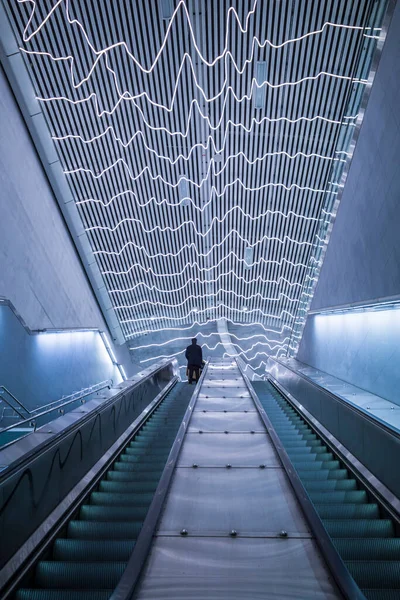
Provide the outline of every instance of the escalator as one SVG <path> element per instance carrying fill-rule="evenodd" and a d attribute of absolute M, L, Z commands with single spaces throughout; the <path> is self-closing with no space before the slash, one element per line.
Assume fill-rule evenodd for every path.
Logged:
<path fill-rule="evenodd" d="M 176 383 L 151 415 L 118 456 L 97 486 L 89 495 L 66 526 L 62 536 L 58 537 L 30 574 L 29 581 L 25 581 L 14 597 L 18 600 L 107 600 L 117 585 L 126 567 L 157 487 L 171 448 L 188 405 L 193 389 L 182 383 Z"/>
<path fill-rule="evenodd" d="M 368 600 L 400 600 L 400 538 L 395 520 L 391 518 L 355 477 L 351 472 L 285 398 L 276 389 L 272 384 L 265 382 L 252 382 L 253 387 L 277 434 L 284 447 L 337 550 L 352 576 Z"/>

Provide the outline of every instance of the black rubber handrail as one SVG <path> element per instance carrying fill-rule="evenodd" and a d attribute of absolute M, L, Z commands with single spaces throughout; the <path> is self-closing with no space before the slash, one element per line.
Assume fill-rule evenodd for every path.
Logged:
<path fill-rule="evenodd" d="M 327 565 L 336 583 L 346 600 L 366 600 L 365 596 L 355 582 L 345 565 L 337 551 L 318 514 L 308 494 L 274 428 L 271 422 L 247 376 L 243 370 L 239 360 L 235 359 L 241 373 L 259 414 L 266 428 L 285 470 L 296 496 Z"/>
<path fill-rule="evenodd" d="M 173 473 L 182 445 L 200 390 L 202 383 L 208 368 L 209 361 L 207 361 L 188 406 L 179 429 L 152 501 L 137 540 L 132 554 L 129 560 L 121 579 L 109 600 L 130 600 L 140 577 L 152 543 L 155 530 L 160 517 L 163 506 L 171 481 Z"/>

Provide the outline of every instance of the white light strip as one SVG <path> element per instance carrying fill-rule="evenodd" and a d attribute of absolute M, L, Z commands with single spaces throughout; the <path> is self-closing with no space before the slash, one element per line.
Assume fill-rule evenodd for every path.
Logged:
<path fill-rule="evenodd" d="M 289 302 L 298 303 L 299 299 L 297 298 L 293 299 L 283 292 L 279 292 L 278 298 L 270 297 L 264 297 L 260 292 L 247 296 L 238 293 L 233 290 L 228 290 L 221 288 L 216 292 L 207 292 L 207 297 L 217 297 L 220 293 L 228 294 L 232 294 L 236 297 L 246 301 L 251 300 L 255 298 L 259 298 L 263 301 L 276 302 L 280 302 L 285 297 Z M 179 303 L 175 301 L 173 304 L 170 304 L 158 301 L 154 302 L 152 300 L 146 299 L 137 303 L 126 305 L 117 305 L 113 307 L 116 310 L 122 310 L 140 307 L 146 304 L 154 306 L 159 306 L 165 308 L 177 308 L 183 306 L 189 301 L 202 299 L 205 295 L 198 295 L 198 296 L 190 294 L 183 301 Z"/>
<path fill-rule="evenodd" d="M 147 268 L 140 263 L 135 263 L 131 265 L 127 271 L 118 272 L 110 271 L 101 272 L 104 275 L 108 274 L 117 275 L 126 275 L 135 268 L 139 268 L 145 272 L 150 273 L 155 276 L 164 278 L 182 275 L 188 268 L 195 268 L 201 272 L 208 272 L 219 267 L 220 265 L 231 257 L 235 258 L 238 262 L 245 263 L 247 267 L 252 267 L 261 263 L 268 265 L 275 265 L 280 266 L 285 263 L 293 267 L 307 268 L 308 265 L 300 262 L 296 263 L 284 258 L 280 261 L 270 260 L 265 259 L 262 257 L 258 260 L 248 264 L 245 259 L 238 256 L 234 251 L 231 251 L 214 265 L 210 267 L 201 267 L 197 262 L 187 263 L 183 269 L 179 272 L 169 273 L 156 273 L 151 267 Z"/>
<path fill-rule="evenodd" d="M 129 350 L 135 351 L 136 350 L 141 350 L 146 348 L 159 347 L 169 345 L 177 342 L 184 341 L 189 341 L 194 338 L 202 337 L 205 338 L 209 338 L 213 336 L 218 336 L 221 334 L 218 332 L 212 332 L 208 334 L 205 334 L 199 331 L 191 336 L 181 337 L 172 338 L 164 342 L 161 342 L 148 344 L 130 347 Z M 240 337 L 230 332 L 227 334 L 239 341 L 246 341 L 254 339 L 258 337 L 264 338 L 269 342 L 277 342 L 278 340 L 273 340 L 268 338 L 262 333 L 249 336 L 245 337 Z M 290 341 L 290 337 L 286 335 L 285 339 L 279 340 L 284 345 L 288 341 Z"/>
<path fill-rule="evenodd" d="M 179 321 L 188 319 L 193 314 L 208 312 L 212 309 L 224 308 L 234 312 L 244 313 L 243 309 L 239 309 L 235 307 L 229 306 L 219 301 L 216 306 L 204 308 L 205 309 L 191 309 L 186 315 L 180 316 L 174 316 L 173 320 Z M 260 308 L 256 308 L 245 311 L 248 314 L 258 312 L 265 318 L 282 319 L 283 315 L 287 315 L 290 319 L 295 319 L 295 315 L 286 310 L 283 310 L 277 315 L 269 313 L 264 313 Z M 120 320 L 120 323 L 128 324 L 129 323 L 138 323 L 150 320 L 154 321 L 165 320 L 170 321 L 171 317 L 167 315 L 154 315 L 152 316 L 148 316 L 137 319 L 132 319 Z"/>
<path fill-rule="evenodd" d="M 143 330 L 129 336 L 128 335 L 128 339 L 151 333 L 157 333 L 169 331 L 187 331 L 197 326 L 198 327 L 206 326 L 211 323 L 215 323 L 221 320 L 226 321 L 230 323 L 234 326 L 241 327 L 252 327 L 257 326 L 261 327 L 264 331 L 272 333 L 279 335 L 283 334 L 285 329 L 291 329 L 290 325 L 283 325 L 280 330 L 267 328 L 263 323 L 259 322 L 245 323 L 239 322 L 235 322 L 230 319 L 226 319 L 225 317 L 220 317 L 215 319 L 210 319 L 202 323 L 195 321 L 188 327 L 164 327 L 159 329 Z"/>

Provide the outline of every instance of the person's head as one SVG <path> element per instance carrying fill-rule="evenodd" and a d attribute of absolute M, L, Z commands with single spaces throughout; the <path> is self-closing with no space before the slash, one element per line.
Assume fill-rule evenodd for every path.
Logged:
<path fill-rule="evenodd" d="M 196 338 L 192 338 L 192 340 L 191 340 L 193 345 L 196 345 L 197 341 L 197 339 Z"/>

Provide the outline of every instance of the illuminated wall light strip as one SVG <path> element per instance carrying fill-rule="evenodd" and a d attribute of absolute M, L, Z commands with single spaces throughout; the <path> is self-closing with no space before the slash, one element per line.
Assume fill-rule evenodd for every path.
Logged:
<path fill-rule="evenodd" d="M 93 251 L 94 256 L 95 255 L 120 256 L 125 249 L 132 246 L 138 250 L 143 251 L 147 258 L 152 259 L 160 257 L 176 257 L 178 256 L 187 249 L 193 248 L 198 257 L 207 257 L 213 252 L 215 248 L 219 247 L 224 244 L 226 240 L 234 234 L 242 241 L 246 243 L 248 247 L 254 247 L 262 243 L 266 240 L 273 241 L 283 244 L 288 241 L 299 246 L 314 246 L 313 242 L 294 240 L 288 236 L 286 236 L 282 239 L 266 235 L 252 243 L 247 239 L 242 236 L 235 230 L 231 230 L 221 241 L 215 244 L 205 253 L 199 252 L 194 242 L 187 244 L 183 244 L 177 252 L 162 252 L 154 254 L 149 254 L 147 250 L 144 246 L 141 246 L 132 241 L 127 242 L 119 252 L 101 250 Z M 101 274 L 110 274 L 119 275 L 126 274 L 128 271 L 122 271 L 118 272 L 114 271 L 106 271 Z M 107 229 L 105 230 L 113 231 L 113 230 L 105 227 L 97 226 L 89 229 L 90 230 Z M 129 270 L 133 270 L 131 266 Z"/>
<path fill-rule="evenodd" d="M 186 315 L 180 316 L 174 316 L 173 319 L 179 321 L 188 319 L 193 314 L 204 313 L 214 309 L 224 308 L 234 312 L 244 312 L 243 309 L 239 309 L 234 307 L 229 306 L 219 301 L 218 306 L 203 308 L 205 309 L 191 309 Z M 255 308 L 246 310 L 246 314 L 259 313 L 265 318 L 280 319 L 286 314 L 289 318 L 294 320 L 297 314 L 293 314 L 286 310 L 282 310 L 278 316 L 270 313 L 265 313 L 259 308 Z M 150 321 L 171 320 L 171 316 L 159 315 L 153 315 L 149 317 L 144 317 L 137 319 L 133 319 L 120 320 L 121 324 L 139 323 L 145 321 L 152 320 Z"/>
<path fill-rule="evenodd" d="M 108 294 L 123 293 L 131 292 L 141 286 L 145 287 L 149 291 L 154 291 L 163 294 L 177 293 L 183 290 L 190 285 L 198 283 L 201 285 L 212 283 L 216 283 L 224 277 L 232 276 L 241 281 L 245 285 L 249 285 L 257 282 L 261 282 L 267 284 L 274 284 L 278 285 L 282 282 L 291 287 L 303 287 L 303 283 L 291 282 L 281 275 L 277 280 L 269 279 L 264 279 L 260 277 L 256 277 L 246 280 L 246 278 L 239 275 L 231 269 L 231 270 L 221 273 L 218 277 L 205 280 L 198 278 L 190 278 L 180 287 L 164 289 L 160 288 L 155 285 L 150 286 L 142 281 L 139 282 L 130 288 L 124 289 L 112 289 L 108 290 Z M 311 278 L 308 274 L 305 278 Z"/>
<path fill-rule="evenodd" d="M 208 334 L 205 334 L 199 331 L 191 336 L 181 337 L 172 338 L 164 342 L 154 343 L 130 347 L 129 350 L 135 351 L 154 347 L 159 347 L 168 345 L 183 341 L 190 341 L 191 339 L 200 337 L 205 338 L 209 338 L 213 336 L 218 336 L 221 334 L 218 332 L 212 332 Z M 280 342 L 283 344 L 290 340 L 290 336 L 286 336 L 283 340 L 273 340 L 268 338 L 262 333 L 249 336 L 245 337 L 239 337 L 234 334 L 229 332 L 228 335 L 232 337 L 241 342 L 250 340 L 259 337 L 265 338 L 269 342 Z"/>
<path fill-rule="evenodd" d="M 216 216 L 211 220 L 209 228 L 203 232 L 198 230 L 195 222 L 191 219 L 184 220 L 176 227 L 156 225 L 148 230 L 142 220 L 134 217 L 125 218 L 120 220 L 117 225 L 113 227 L 101 226 L 94 226 L 85 228 L 85 232 L 97 229 L 106 230 L 113 232 L 124 223 L 129 222 L 140 224 L 144 233 L 150 234 L 156 231 L 164 232 L 167 231 L 174 232 L 178 231 L 184 227 L 189 225 L 193 226 L 196 234 L 202 237 L 206 237 L 212 230 L 216 223 L 222 224 L 233 212 L 237 211 L 241 213 L 243 217 L 252 221 L 256 221 L 269 215 L 278 215 L 285 219 L 292 217 L 301 219 L 304 221 L 311 221 L 318 222 L 322 219 L 318 217 L 310 217 L 296 213 L 292 210 L 285 214 L 284 211 L 267 209 L 266 211 L 260 213 L 256 216 L 247 213 L 239 206 L 234 206 L 224 213 L 223 219 Z M 121 254 L 121 250 L 114 254 Z"/>
<path fill-rule="evenodd" d="M 220 294 L 231 294 L 243 300 L 248 301 L 259 297 L 262 301 L 279 302 L 284 298 L 288 301 L 294 303 L 298 303 L 299 299 L 295 298 L 295 299 L 280 291 L 277 298 L 269 297 L 264 297 L 260 292 L 247 296 L 238 293 L 233 290 L 228 290 L 221 288 L 216 292 L 206 294 L 210 297 L 216 297 Z M 204 295 L 194 295 L 190 294 L 181 302 L 174 302 L 173 305 L 158 301 L 155 302 L 151 300 L 147 299 L 134 304 L 113 306 L 114 310 L 122 310 L 136 308 L 140 307 L 146 304 L 153 306 L 159 306 L 165 308 L 178 308 L 190 301 L 202 299 Z"/>
<path fill-rule="evenodd" d="M 140 263 L 135 263 L 130 266 L 128 270 L 119 272 L 109 271 L 102 272 L 102 275 L 112 274 L 115 275 L 126 275 L 135 268 L 139 268 L 140 269 L 148 274 L 151 273 L 153 276 L 165 278 L 170 277 L 175 277 L 183 274 L 187 269 L 196 267 L 199 272 L 208 272 L 214 269 L 219 268 L 221 264 L 227 260 L 232 256 L 239 262 L 244 263 L 249 267 L 253 267 L 262 263 L 270 265 L 274 264 L 280 266 L 285 263 L 293 267 L 307 268 L 309 263 L 295 263 L 283 257 L 281 261 L 277 261 L 270 259 L 265 259 L 262 257 L 258 260 L 250 264 L 246 262 L 246 260 L 238 256 L 234 251 L 231 251 L 214 265 L 210 267 L 201 267 L 196 261 L 192 263 L 187 263 L 179 272 L 169 273 L 156 273 L 151 267 L 147 268 Z M 314 258 L 312 256 L 310 260 Z M 312 261 L 316 263 L 318 261 Z"/>
<path fill-rule="evenodd" d="M 111 344 L 106 333 L 102 331 L 100 333 L 101 340 L 102 338 L 103 343 L 113 365 L 113 366 L 117 367 L 120 373 L 123 380 L 127 379 L 123 366 L 119 363 L 118 362 L 113 351 Z"/>

